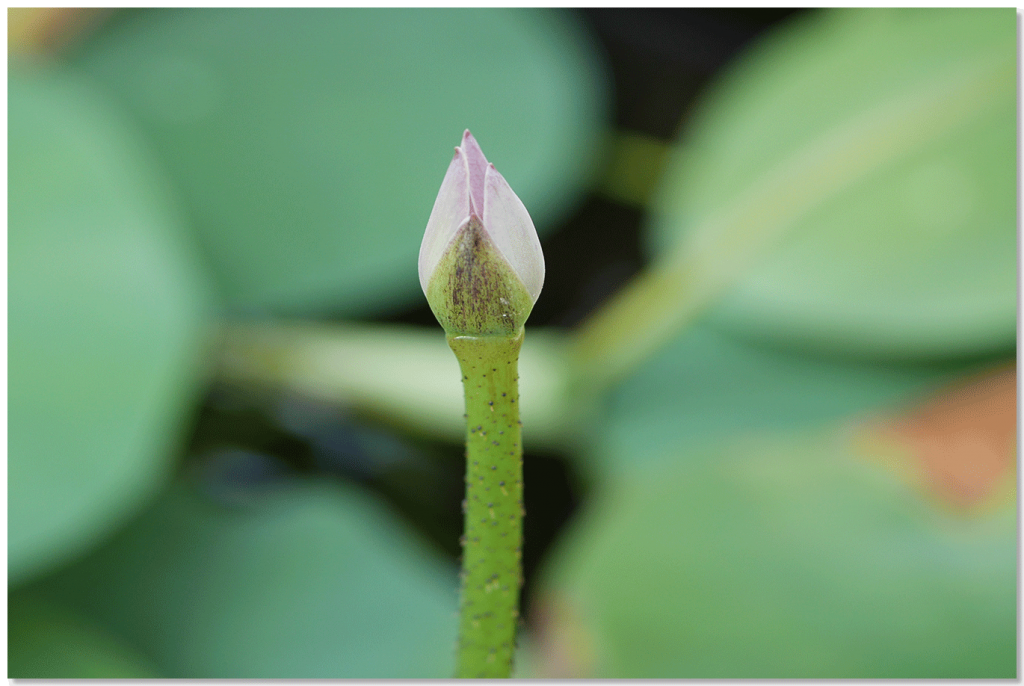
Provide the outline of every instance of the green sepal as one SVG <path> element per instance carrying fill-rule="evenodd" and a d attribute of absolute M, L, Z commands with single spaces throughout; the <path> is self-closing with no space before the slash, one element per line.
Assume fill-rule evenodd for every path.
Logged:
<path fill-rule="evenodd" d="M 427 298 L 431 309 L 448 336 L 493 336 L 514 337 L 524 325 L 533 307 L 533 300 L 524 284 L 490 238 L 477 217 L 472 216 L 458 232 L 434 271 L 427 292 Z"/>

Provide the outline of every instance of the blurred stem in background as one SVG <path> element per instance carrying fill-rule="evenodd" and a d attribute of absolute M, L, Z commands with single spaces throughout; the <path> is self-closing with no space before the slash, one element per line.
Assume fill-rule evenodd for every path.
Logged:
<path fill-rule="evenodd" d="M 219 379 L 233 385 L 273 392 L 289 390 L 320 401 L 354 406 L 370 415 L 420 436 L 458 442 L 464 433 L 463 396 L 459 382 L 458 365 L 444 340 L 429 329 L 393 325 L 283 321 L 260 323 L 226 323 L 222 329 L 216 374 Z M 519 362 L 521 388 L 531 400 L 522 411 L 523 422 L 529 425 L 531 445 L 552 449 L 569 447 L 573 441 L 565 383 L 564 336 L 554 330 L 531 331 L 530 344 L 523 349 Z"/>

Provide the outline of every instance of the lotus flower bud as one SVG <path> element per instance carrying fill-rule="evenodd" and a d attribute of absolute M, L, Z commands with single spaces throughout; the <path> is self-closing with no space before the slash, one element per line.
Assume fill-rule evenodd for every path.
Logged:
<path fill-rule="evenodd" d="M 421 285 L 433 312 L 449 336 L 498 336 L 515 335 L 521 330 L 541 291 L 545 270 L 542 250 L 535 228 L 526 208 L 494 166 L 487 161 L 473 136 L 466 130 L 445 176 L 428 221 L 419 256 L 419 276 Z"/>

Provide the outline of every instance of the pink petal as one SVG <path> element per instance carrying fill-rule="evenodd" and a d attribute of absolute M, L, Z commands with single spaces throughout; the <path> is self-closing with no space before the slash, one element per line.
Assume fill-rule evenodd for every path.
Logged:
<path fill-rule="evenodd" d="M 537 232 L 526 208 L 502 176 L 491 164 L 487 166 L 485 180 L 485 198 L 483 223 L 485 229 L 497 248 L 513 268 L 535 302 L 541 291 L 545 274 L 544 258 Z"/>
<path fill-rule="evenodd" d="M 425 294 L 433 272 L 459 228 L 470 215 L 470 203 L 468 189 L 467 156 L 457 147 L 442 183 L 427 224 L 420 250 L 418 266 L 421 285 Z"/>
<path fill-rule="evenodd" d="M 468 167 L 470 202 L 470 211 L 482 218 L 485 208 L 485 176 L 488 163 L 479 145 L 468 129 L 464 133 L 462 145 L 462 149 L 466 156 Z"/>

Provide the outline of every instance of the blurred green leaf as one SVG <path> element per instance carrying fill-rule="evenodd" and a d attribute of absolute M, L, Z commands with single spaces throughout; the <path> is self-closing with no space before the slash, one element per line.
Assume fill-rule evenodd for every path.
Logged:
<path fill-rule="evenodd" d="M 818 349 L 895 357 L 950 356 L 1013 347 L 1016 327 L 1016 16 L 1008 9 L 861 9 L 817 14 L 776 34 L 748 54 L 708 97 L 686 143 L 671 162 L 660 197 L 653 238 L 659 250 L 672 248 L 687 259 L 702 280 L 732 289 L 714 311 L 714 323 L 734 330 Z"/>
<path fill-rule="evenodd" d="M 45 589 L 118 632 L 132 637 L 168 675 L 178 678 L 447 678 L 454 671 L 457 573 L 414 540 L 384 507 L 352 486 L 296 483 L 268 492 L 245 507 L 226 508 L 180 483 L 141 518 L 108 545 L 45 582 Z"/>
<path fill-rule="evenodd" d="M 61 607 L 28 594 L 21 593 L 10 596 L 8 607 L 8 677 L 16 679 L 67 679 L 72 678 L 137 679 L 158 678 L 159 674 L 142 657 L 137 655 L 120 640 Z"/>
<path fill-rule="evenodd" d="M 9 256 L 9 579 L 13 584 L 88 547 L 135 511 L 166 477 L 169 467 L 169 444 L 177 436 L 186 407 L 195 394 L 210 302 L 203 275 L 182 239 L 182 225 L 166 186 L 131 128 L 85 83 L 68 73 L 19 63 L 10 68 L 8 92 Z"/>
<path fill-rule="evenodd" d="M 363 8 L 140 11 L 120 17 L 83 47 L 75 62 L 121 97 L 150 134 L 185 198 L 229 304 L 238 309 L 296 313 L 366 314 L 384 306 L 405 305 L 420 297 L 414 265 L 424 227 L 454 148 L 468 126 L 526 204 L 542 232 L 579 196 L 600 154 L 607 85 L 599 56 L 573 15 L 554 11 L 471 9 L 367 9 Z"/>
<path fill-rule="evenodd" d="M 1013 500 L 997 511 L 966 518 L 941 511 L 869 459 L 877 458 L 842 430 L 720 448 L 704 459 L 684 461 L 678 458 L 610 480 L 590 505 L 547 570 L 544 593 L 550 605 L 567 607 L 551 634 L 574 639 L 575 645 L 562 651 L 590 657 L 582 675 L 619 678 L 1014 678 L 1016 671 L 1016 533 Z"/>
<path fill-rule="evenodd" d="M 694 326 L 665 346 L 608 396 L 602 421 L 595 423 L 594 466 L 605 480 L 636 468 L 687 455 L 686 451 L 666 451 L 667 445 L 695 449 L 744 432 L 781 433 L 822 425 L 836 419 L 899 403 L 951 380 L 965 370 L 963 365 L 895 365 L 811 357 L 742 341 L 705 326 Z"/>

